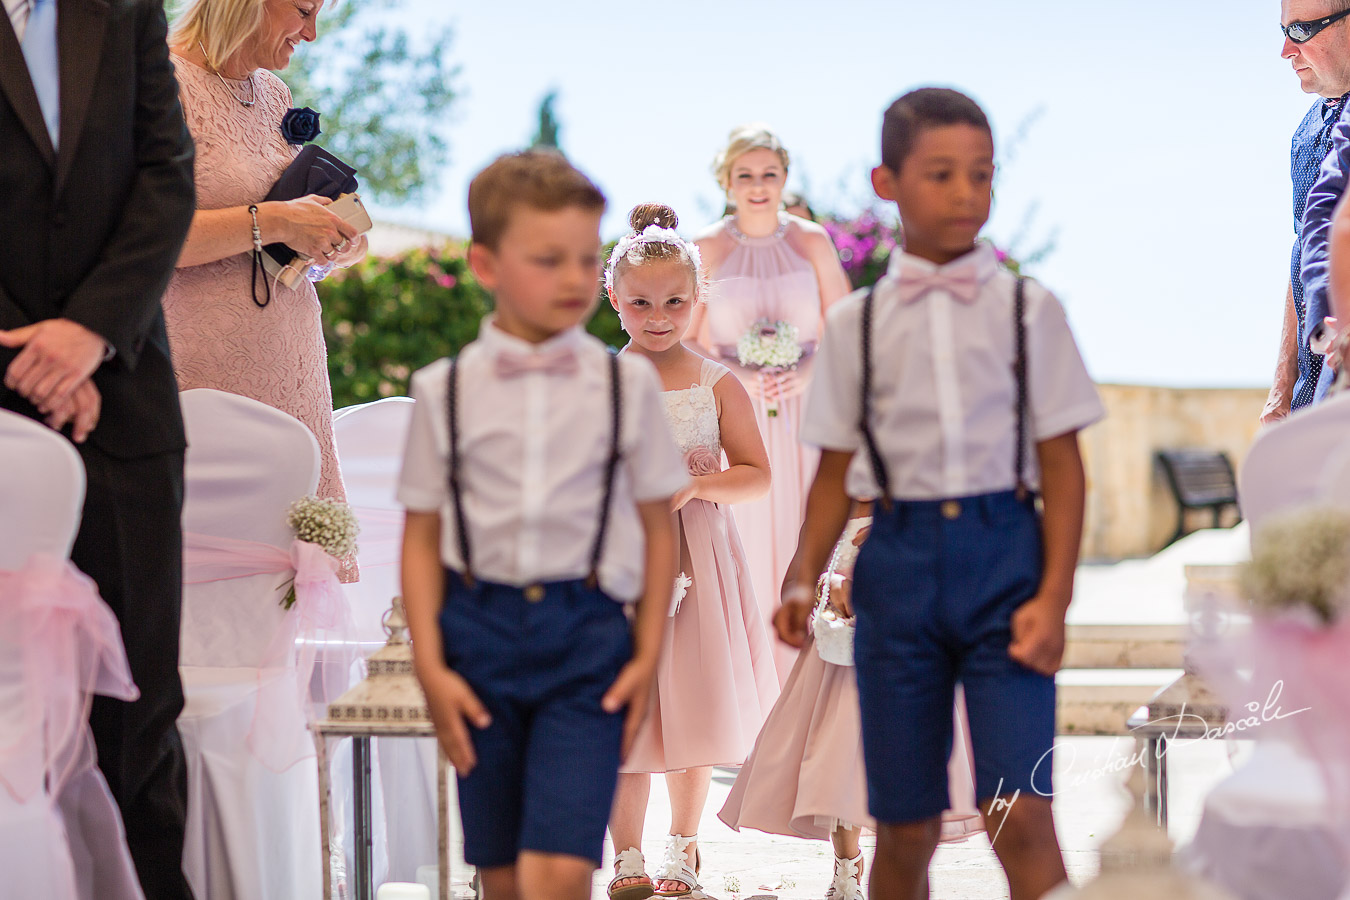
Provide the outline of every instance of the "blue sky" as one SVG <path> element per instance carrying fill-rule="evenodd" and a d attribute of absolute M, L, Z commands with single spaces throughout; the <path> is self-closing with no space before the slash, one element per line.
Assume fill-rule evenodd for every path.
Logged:
<path fill-rule="evenodd" d="M 780 133 L 794 158 L 789 186 L 805 189 L 817 209 L 853 211 L 869 198 L 865 173 L 876 163 L 880 113 L 899 93 L 927 83 L 958 87 L 985 104 L 1004 154 L 993 219 L 986 233 L 1003 244 L 1023 233 L 1024 251 L 1057 233 L 1055 251 L 1032 271 L 1063 300 L 1092 374 L 1100 381 L 1187 386 L 1262 386 L 1269 383 L 1278 338 L 1293 228 L 1288 167 L 1289 138 L 1310 103 L 1280 52 L 1278 0 L 1139 0 L 1107 4 L 1069 0 L 963 0 L 962 4 L 884 0 L 687 1 L 637 4 L 525 0 L 472 4 L 406 0 L 392 17 L 411 26 L 451 24 L 460 95 L 444 128 L 453 155 L 438 192 L 417 206 L 381 210 L 383 218 L 463 234 L 468 230 L 464 199 L 469 178 L 492 158 L 529 140 L 541 96 L 556 88 L 563 149 L 609 193 L 606 237 L 617 236 L 632 204 L 653 199 L 676 207 L 686 232 L 702 226 L 722 208 L 708 165 L 730 128 L 745 121 L 765 121 Z M 1025 124 L 1025 137 L 1010 149 L 1008 140 Z"/>

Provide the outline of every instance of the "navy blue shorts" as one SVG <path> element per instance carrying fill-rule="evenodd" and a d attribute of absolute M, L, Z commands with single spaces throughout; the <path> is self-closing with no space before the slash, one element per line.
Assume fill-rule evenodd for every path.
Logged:
<path fill-rule="evenodd" d="M 1011 614 L 1039 590 L 1043 563 L 1040 520 L 1030 500 L 1020 500 L 1010 491 L 948 501 L 897 501 L 889 512 L 876 506 L 871 533 L 861 551 L 854 572 L 855 652 L 870 810 L 879 823 L 904 823 L 934 818 L 949 808 L 947 764 L 952 744 L 952 712 L 956 682 L 964 687 L 976 773 L 976 794 L 981 801 L 1018 791 L 1052 793 L 1049 752 L 1054 742 L 1055 680 L 1024 667 L 1008 656 Z"/>
<path fill-rule="evenodd" d="M 440 617 L 447 664 L 465 679 L 489 710 L 493 723 L 483 731 L 470 727 L 478 760 L 475 769 L 457 780 L 465 838 L 465 861 L 479 867 L 513 865 L 521 851 L 573 855 L 601 864 L 605 831 L 617 782 L 624 714 L 603 712 L 600 701 L 632 654 L 630 625 L 620 604 L 580 580 L 544 584 L 542 598 L 532 602 L 521 588 L 480 582 L 469 589 L 455 572 L 446 572 L 446 597 Z"/>

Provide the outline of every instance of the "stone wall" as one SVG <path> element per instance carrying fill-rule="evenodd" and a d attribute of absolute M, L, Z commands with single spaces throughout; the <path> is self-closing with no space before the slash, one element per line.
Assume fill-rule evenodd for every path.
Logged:
<path fill-rule="evenodd" d="M 1081 442 L 1088 475 L 1088 489 L 1083 554 L 1086 560 L 1108 560 L 1149 555 L 1159 550 L 1175 529 L 1177 507 L 1155 456 L 1157 450 L 1183 448 L 1221 449 L 1239 467 L 1258 428 L 1258 419 L 1267 395 L 1267 389 L 1196 389 L 1104 384 L 1098 386 L 1108 417 L 1082 434 Z M 1194 526 L 1209 526 L 1209 512 L 1192 513 Z M 1223 524 L 1232 524 L 1231 513 Z"/>

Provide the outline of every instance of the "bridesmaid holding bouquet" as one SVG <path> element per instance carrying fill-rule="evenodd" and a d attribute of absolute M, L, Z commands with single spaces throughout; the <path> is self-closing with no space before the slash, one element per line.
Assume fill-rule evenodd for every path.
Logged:
<path fill-rule="evenodd" d="M 828 233 L 817 224 L 782 211 L 782 198 L 790 157 L 777 136 L 760 124 L 736 128 L 714 162 L 714 172 L 734 211 L 696 237 L 712 286 L 707 304 L 696 310 L 690 331 L 709 356 L 728 366 L 751 394 L 760 431 L 768 451 L 772 478 L 770 494 L 763 499 L 736 505 L 733 510 L 744 543 L 754 589 L 767 623 L 772 617 L 788 562 L 794 554 L 807 491 L 815 469 L 817 452 L 798 441 L 802 395 L 809 381 L 812 355 L 823 327 L 825 309 L 851 289 Z M 786 679 L 798 651 L 775 642 L 775 660 L 780 682 Z"/>

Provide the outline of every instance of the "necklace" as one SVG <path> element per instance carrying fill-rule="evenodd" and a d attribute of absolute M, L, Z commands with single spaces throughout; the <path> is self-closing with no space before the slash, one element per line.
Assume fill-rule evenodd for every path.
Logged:
<path fill-rule="evenodd" d="M 741 231 L 738 225 L 738 217 L 734 214 L 729 215 L 724 219 L 727 231 L 739 242 L 744 243 L 757 238 L 781 238 L 785 235 L 789 222 L 787 217 L 780 212 L 778 216 L 778 226 L 775 231 L 768 235 L 758 236 L 750 236 Z"/>
<path fill-rule="evenodd" d="M 256 87 L 253 81 L 253 75 L 251 72 L 246 80 L 249 90 L 250 97 L 247 99 L 241 98 L 223 77 L 218 70 L 211 68 L 212 72 L 235 100 L 245 108 L 252 108 L 256 102 Z M 210 64 L 203 46 L 199 40 L 198 45 L 209 68 Z"/>

